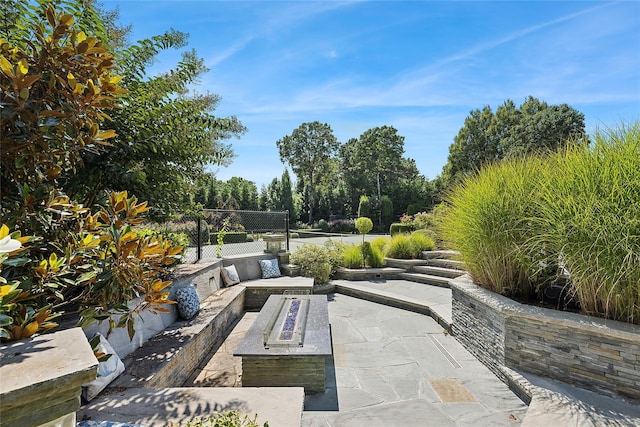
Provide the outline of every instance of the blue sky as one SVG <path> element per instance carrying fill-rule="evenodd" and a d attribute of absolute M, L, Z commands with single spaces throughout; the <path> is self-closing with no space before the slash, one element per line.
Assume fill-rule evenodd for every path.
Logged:
<path fill-rule="evenodd" d="M 490 105 L 494 110 L 508 98 L 520 105 L 529 94 L 552 104 L 567 103 L 585 114 L 587 131 L 640 119 L 640 2 L 508 1 L 323 1 L 170 1 L 102 0 L 106 8 L 120 7 L 120 23 L 133 25 L 132 41 L 163 33 L 171 27 L 190 34 L 188 49 L 195 48 L 211 71 L 202 78 L 197 90 L 218 93 L 223 99 L 214 114 L 222 116 L 236 115 L 249 130 L 238 140 L 230 140 L 237 156 L 229 167 L 212 169 L 220 180 L 240 176 L 262 186 L 284 172 L 275 142 L 306 121 L 327 122 L 342 143 L 376 126 L 393 125 L 405 139 L 405 157 L 414 158 L 421 173 L 433 180 L 447 161 L 448 148 L 471 110 Z M 151 69 L 152 73 L 168 70 L 179 60 L 180 52 L 173 51 L 163 54 Z"/>

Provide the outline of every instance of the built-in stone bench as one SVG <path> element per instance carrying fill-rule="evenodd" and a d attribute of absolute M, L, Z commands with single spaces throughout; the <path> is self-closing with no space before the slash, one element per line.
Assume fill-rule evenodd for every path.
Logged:
<path fill-rule="evenodd" d="M 284 276 L 276 278 L 262 279 L 258 260 L 274 258 L 273 254 L 259 253 L 226 258 L 207 263 L 182 265 L 178 270 L 178 276 L 174 283 L 171 296 L 179 288 L 191 284 L 195 286 L 201 301 L 201 309 L 197 316 L 189 321 L 179 320 L 175 311 L 175 306 L 170 306 L 172 313 L 163 316 L 175 319 L 169 326 L 158 331 L 135 348 L 131 349 L 139 340 L 135 336 L 133 341 L 119 337 L 109 339 L 117 353 L 123 358 L 126 371 L 108 386 L 112 388 L 154 387 L 152 388 L 180 387 L 197 367 L 214 351 L 218 349 L 242 315 L 247 310 L 259 310 L 269 297 L 274 294 L 282 294 L 286 291 L 298 293 L 311 293 L 313 286 L 313 278 Z M 220 273 L 222 266 L 235 265 L 241 280 L 239 284 L 224 289 Z M 137 335 L 149 335 L 145 321 L 137 324 L 138 330 Z M 162 321 L 151 322 L 154 329 L 161 328 L 167 319 Z M 124 331 L 117 330 L 120 335 Z"/>

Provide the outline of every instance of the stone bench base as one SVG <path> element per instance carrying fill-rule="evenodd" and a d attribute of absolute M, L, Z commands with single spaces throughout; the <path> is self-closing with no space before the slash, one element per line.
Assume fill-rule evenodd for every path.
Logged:
<path fill-rule="evenodd" d="M 142 346 L 123 359 L 125 370 L 108 388 L 121 387 L 129 388 L 136 387 L 179 387 L 185 382 L 198 365 L 223 343 L 231 329 L 237 322 L 244 312 L 244 287 L 231 287 L 217 291 L 201 303 L 200 313 L 192 321 L 178 321 L 154 336 Z"/>

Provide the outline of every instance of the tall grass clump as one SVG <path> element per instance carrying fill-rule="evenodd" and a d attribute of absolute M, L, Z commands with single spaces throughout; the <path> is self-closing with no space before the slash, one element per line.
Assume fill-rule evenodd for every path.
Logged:
<path fill-rule="evenodd" d="M 349 268 L 353 269 L 360 268 L 364 265 L 364 259 L 362 250 L 360 245 L 348 245 L 343 248 L 343 263 L 345 268 Z"/>
<path fill-rule="evenodd" d="M 434 239 L 428 234 L 428 230 L 418 230 L 410 234 L 409 238 L 412 249 L 412 257 L 418 259 L 422 257 L 422 251 L 433 251 L 436 247 Z"/>
<path fill-rule="evenodd" d="M 569 147 L 550 159 L 552 163 L 548 169 L 551 173 L 540 194 L 539 205 L 540 214 L 537 218 L 539 233 L 531 240 L 536 246 L 546 248 L 555 256 L 559 256 L 569 273 L 577 297 L 584 313 L 639 324 L 640 320 L 640 122 L 630 125 L 622 125 L 614 130 L 596 131 L 592 147 Z"/>
<path fill-rule="evenodd" d="M 365 242 L 362 244 L 363 252 L 365 259 L 365 264 L 370 267 L 375 268 L 379 268 L 384 266 L 384 256 L 382 251 L 378 247 L 373 245 L 369 242 Z"/>
<path fill-rule="evenodd" d="M 476 174 L 465 179 L 448 194 L 445 201 L 446 205 L 438 222 L 439 231 L 447 246 L 460 252 L 463 261 L 474 282 L 497 293 L 517 297 L 529 297 L 532 293 L 530 277 L 530 262 L 523 262 L 522 248 L 531 234 L 527 219 L 533 217 L 540 179 L 544 174 L 544 160 L 540 157 L 515 158 L 489 165 Z"/>
<path fill-rule="evenodd" d="M 413 248 L 408 234 L 396 234 L 392 236 L 388 243 L 386 247 L 386 256 L 390 258 L 403 259 L 413 259 Z"/>
<path fill-rule="evenodd" d="M 383 257 L 385 256 L 386 246 L 389 242 L 389 238 L 387 237 L 379 237 L 371 241 L 371 246 L 379 251 Z"/>

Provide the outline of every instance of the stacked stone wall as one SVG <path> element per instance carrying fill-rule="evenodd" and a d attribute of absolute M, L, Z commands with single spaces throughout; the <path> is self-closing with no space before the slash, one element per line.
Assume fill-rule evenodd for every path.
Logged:
<path fill-rule="evenodd" d="M 556 380 L 614 397 L 622 396 L 640 400 L 640 326 L 571 313 L 524 305 L 495 294 L 476 285 L 466 276 L 451 281 L 452 289 L 453 323 L 452 329 L 458 340 L 472 353 L 503 379 L 502 366 Z"/>

